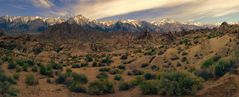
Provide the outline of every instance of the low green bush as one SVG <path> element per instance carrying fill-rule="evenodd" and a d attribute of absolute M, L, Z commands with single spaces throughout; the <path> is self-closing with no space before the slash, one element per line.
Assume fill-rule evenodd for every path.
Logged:
<path fill-rule="evenodd" d="M 88 62 L 92 62 L 94 60 L 92 55 L 89 54 L 85 56 L 85 61 Z"/>
<path fill-rule="evenodd" d="M 144 63 L 140 65 L 142 66 L 140 67 L 144 68 L 150 65 L 148 64 L 150 63 Z"/>
<path fill-rule="evenodd" d="M 15 63 L 11 62 L 12 63 L 8 63 L 8 69 L 15 69 L 17 65 Z"/>
<path fill-rule="evenodd" d="M 156 78 L 156 75 L 149 73 L 145 73 L 144 75 L 144 79 L 147 80 L 151 80 Z"/>
<path fill-rule="evenodd" d="M 50 67 L 57 70 L 61 70 L 63 67 L 63 65 L 62 64 L 58 64 L 53 61 L 52 61 L 47 65 Z"/>
<path fill-rule="evenodd" d="M 207 68 L 211 66 L 217 62 L 218 62 L 221 57 L 222 56 L 216 55 L 214 55 L 214 56 L 203 62 L 202 66 L 200 67 L 205 68 Z"/>
<path fill-rule="evenodd" d="M 158 94 L 158 84 L 157 86 L 158 82 L 154 80 L 155 81 L 150 80 L 152 81 L 146 81 L 140 84 L 140 89 L 142 93 L 142 94 L 147 95 L 153 95 Z"/>
<path fill-rule="evenodd" d="M 42 65 L 40 67 L 40 74 L 49 76 L 53 76 L 53 71 L 51 66 L 47 65 L 48 66 Z"/>
<path fill-rule="evenodd" d="M 99 71 L 102 72 L 109 72 L 110 70 L 110 68 L 100 68 Z"/>
<path fill-rule="evenodd" d="M 202 88 L 202 79 L 194 75 L 189 72 L 179 71 L 166 71 L 161 73 L 160 72 L 159 89 L 159 93 L 164 94 L 162 95 L 175 96 L 192 95 L 196 93 L 196 92 Z"/>
<path fill-rule="evenodd" d="M 114 91 L 113 83 L 107 80 L 96 80 L 98 81 L 91 82 L 88 87 L 88 91 L 87 92 L 92 95 L 100 95 L 104 94 L 113 93 Z"/>
<path fill-rule="evenodd" d="M 126 91 L 132 88 L 133 86 L 128 82 L 123 82 L 123 81 L 119 83 L 118 87 L 120 91 Z"/>
<path fill-rule="evenodd" d="M 210 70 L 204 69 L 200 69 L 202 70 L 197 70 L 195 73 L 195 75 L 201 77 L 205 80 L 210 80 L 208 79 L 213 78 L 213 74 Z"/>
<path fill-rule="evenodd" d="M 35 64 L 32 68 L 32 72 L 38 72 L 39 67 L 36 65 Z"/>
<path fill-rule="evenodd" d="M 101 80 L 106 79 L 108 79 L 108 74 L 103 72 L 104 73 L 100 73 L 95 77 Z"/>
<path fill-rule="evenodd" d="M 34 75 L 30 74 L 29 74 L 27 75 L 26 75 L 25 79 L 25 83 L 28 85 L 37 85 L 38 84 L 38 80 L 36 79 Z"/>
<path fill-rule="evenodd" d="M 230 68 L 236 63 L 232 60 L 221 60 L 216 64 L 215 65 L 214 71 L 215 75 L 215 76 L 219 77 L 224 75 L 224 74 L 230 70 Z"/>
<path fill-rule="evenodd" d="M 108 72 L 113 75 L 117 74 L 121 74 L 122 72 L 120 69 L 116 68 L 112 69 Z"/>
<path fill-rule="evenodd" d="M 85 75 L 77 73 L 70 72 L 66 72 L 66 73 L 59 74 L 57 78 L 56 77 L 56 82 L 60 84 L 68 84 L 72 82 L 77 82 L 81 84 L 86 84 L 88 81 L 88 79 Z"/>
<path fill-rule="evenodd" d="M 68 89 L 73 92 L 81 93 L 85 93 L 86 91 L 86 89 L 83 85 L 76 81 L 73 81 L 67 85 Z"/>
<path fill-rule="evenodd" d="M 118 74 L 114 76 L 114 80 L 122 80 L 123 79 L 121 75 Z"/>

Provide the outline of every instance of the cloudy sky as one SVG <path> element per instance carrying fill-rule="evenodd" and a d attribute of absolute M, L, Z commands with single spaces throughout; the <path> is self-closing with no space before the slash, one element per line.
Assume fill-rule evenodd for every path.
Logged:
<path fill-rule="evenodd" d="M 213 23 L 225 21 L 232 22 L 239 21 L 239 0 L 0 0 L 0 15 L 23 16 L 43 16 L 50 17 L 48 16 L 54 17 L 58 17 L 58 16 L 67 18 L 68 17 L 80 14 L 92 19 L 106 20 L 123 19 L 136 19 L 147 20 L 165 18 L 171 18 L 179 21 L 190 22 L 196 22 Z"/>

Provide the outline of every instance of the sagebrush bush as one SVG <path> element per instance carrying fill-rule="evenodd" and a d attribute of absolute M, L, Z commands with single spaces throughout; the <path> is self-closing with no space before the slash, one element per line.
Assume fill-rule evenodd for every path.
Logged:
<path fill-rule="evenodd" d="M 108 72 L 113 75 L 117 74 L 121 74 L 122 72 L 120 69 L 116 68 L 112 69 Z"/>
<path fill-rule="evenodd" d="M 50 67 L 54 69 L 60 70 L 64 67 L 63 66 L 62 64 L 58 64 L 53 61 L 52 61 L 47 65 Z"/>
<path fill-rule="evenodd" d="M 28 70 L 29 65 L 27 64 L 25 64 L 22 66 L 23 70 L 27 72 Z"/>
<path fill-rule="evenodd" d="M 53 75 L 53 71 L 51 66 L 47 65 L 48 66 L 42 65 L 40 67 L 40 74 L 44 75 L 51 76 Z"/>
<path fill-rule="evenodd" d="M 110 68 L 100 68 L 99 71 L 102 72 L 109 72 L 110 70 Z"/>
<path fill-rule="evenodd" d="M 121 75 L 118 74 L 114 76 L 114 80 L 122 80 L 123 79 Z"/>
<path fill-rule="evenodd" d="M 150 65 L 148 64 L 150 63 L 144 63 L 140 65 L 142 66 L 140 67 L 144 68 Z"/>
<path fill-rule="evenodd" d="M 34 75 L 30 74 L 29 74 L 27 75 L 26 75 L 25 79 L 25 83 L 28 85 L 37 85 L 38 84 L 38 80 L 36 79 Z"/>
<path fill-rule="evenodd" d="M 8 64 L 8 69 L 15 69 L 17 65 L 15 63 L 11 62 L 9 63 Z"/>
<path fill-rule="evenodd" d="M 60 74 L 56 79 L 56 82 L 62 84 L 68 84 L 72 82 L 76 82 L 82 84 L 86 84 L 88 81 L 88 79 L 85 75 L 77 73 L 69 72 L 64 73 Z"/>
<path fill-rule="evenodd" d="M 216 64 L 215 65 L 214 71 L 215 75 L 215 76 L 219 77 L 224 75 L 227 71 L 229 71 L 232 66 L 233 66 L 235 62 L 232 60 L 221 60 Z"/>
<path fill-rule="evenodd" d="M 38 72 L 39 67 L 36 65 L 35 64 L 32 68 L 32 72 Z"/>
<path fill-rule="evenodd" d="M 214 62 L 213 59 L 211 59 L 211 58 L 203 62 L 202 66 L 200 67 L 204 68 L 207 68 L 211 66 L 211 64 L 212 66 Z"/>
<path fill-rule="evenodd" d="M 60 84 L 64 84 L 68 76 L 65 74 L 61 74 L 57 76 L 59 77 L 56 78 L 56 82 Z"/>
<path fill-rule="evenodd" d="M 108 74 L 103 72 L 101 73 L 100 73 L 95 77 L 101 80 L 104 79 L 108 79 Z"/>
<path fill-rule="evenodd" d="M 136 76 L 135 79 L 131 80 L 130 83 L 132 86 L 136 86 L 140 84 L 144 81 L 144 78 L 141 76 Z"/>
<path fill-rule="evenodd" d="M 147 80 L 155 79 L 156 77 L 156 75 L 149 73 L 145 73 L 144 75 L 144 79 Z"/>
<path fill-rule="evenodd" d="M 130 82 L 125 82 L 123 81 L 119 83 L 118 87 L 120 91 L 125 91 L 131 89 L 133 87 Z"/>
<path fill-rule="evenodd" d="M 202 66 L 200 67 L 205 68 L 207 68 L 211 66 L 217 62 L 218 62 L 218 60 L 222 57 L 218 55 L 214 55 L 214 56 L 210 58 L 203 62 Z"/>
<path fill-rule="evenodd" d="M 73 92 L 84 93 L 86 92 L 86 89 L 83 85 L 76 81 L 71 81 L 73 82 L 70 82 L 67 86 L 69 90 Z"/>
<path fill-rule="evenodd" d="M 202 70 L 197 70 L 195 73 L 195 75 L 201 77 L 205 80 L 207 80 L 211 78 L 213 78 L 213 74 L 210 70 L 204 69 L 200 69 Z"/>
<path fill-rule="evenodd" d="M 128 57 L 128 55 L 126 54 L 123 55 L 119 58 L 122 60 L 126 60 Z"/>
<path fill-rule="evenodd" d="M 104 94 L 113 93 L 114 91 L 113 83 L 107 80 L 98 80 L 93 82 L 92 82 L 89 84 L 87 92 L 92 95 L 100 95 Z"/>
<path fill-rule="evenodd" d="M 148 80 L 150 81 L 146 81 L 140 84 L 140 89 L 142 93 L 142 94 L 147 95 L 151 95 L 158 94 L 158 84 L 157 86 L 158 82 L 154 80 L 155 81 L 150 80 L 152 81 Z"/>
<path fill-rule="evenodd" d="M 81 68 L 81 65 L 79 64 L 72 64 L 72 68 Z"/>
<path fill-rule="evenodd" d="M 191 95 L 195 93 L 202 88 L 202 79 L 201 79 L 190 73 L 185 71 L 167 71 L 160 73 L 159 88 L 159 93 L 170 96 L 178 96 L 187 95 Z"/>
<path fill-rule="evenodd" d="M 85 56 L 85 61 L 88 62 L 92 62 L 94 60 L 92 55 L 88 54 Z"/>
<path fill-rule="evenodd" d="M 73 80 L 78 82 L 81 83 L 85 84 L 89 81 L 88 80 L 86 76 L 82 74 L 72 73 Z"/>

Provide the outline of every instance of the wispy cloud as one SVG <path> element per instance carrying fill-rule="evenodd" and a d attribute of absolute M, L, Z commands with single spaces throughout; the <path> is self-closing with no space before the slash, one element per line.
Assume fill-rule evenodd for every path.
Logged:
<path fill-rule="evenodd" d="M 122 14 L 124 14 L 137 11 L 149 9 L 157 7 L 161 7 L 176 6 L 184 3 L 192 1 L 190 0 L 140 0 L 142 1 L 136 0 L 113 0 L 91 1 L 83 0 L 78 4 L 80 5 L 76 5 L 73 10 L 76 12 L 74 13 L 86 15 L 87 17 L 94 18 L 100 18 L 117 15 Z M 102 2 L 103 1 L 105 2 Z"/>
<path fill-rule="evenodd" d="M 31 0 L 31 2 L 32 2 L 34 6 L 42 8 L 51 8 L 55 5 L 53 3 L 48 0 Z"/>
<path fill-rule="evenodd" d="M 171 18 L 183 21 L 206 21 L 210 22 L 211 21 L 221 20 L 225 19 L 226 20 L 239 20 L 239 19 L 234 19 L 230 18 L 230 15 L 234 17 L 239 14 L 239 0 L 180 0 L 0 0 L 0 8 L 1 14 L 14 14 L 12 15 L 21 14 L 27 15 L 31 14 L 34 15 L 49 16 L 53 16 L 57 17 L 58 16 L 67 17 L 80 14 L 93 19 L 135 19 L 141 19 L 158 18 L 156 17 L 163 18 Z M 15 13 L 19 11 L 22 13 Z"/>

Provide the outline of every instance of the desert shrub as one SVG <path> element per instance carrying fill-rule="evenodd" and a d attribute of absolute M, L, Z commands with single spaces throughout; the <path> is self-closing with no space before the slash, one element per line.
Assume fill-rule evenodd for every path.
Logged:
<path fill-rule="evenodd" d="M 136 76 L 135 79 L 131 80 L 130 83 L 132 86 L 136 86 L 140 84 L 144 81 L 144 78 L 141 76 Z"/>
<path fill-rule="evenodd" d="M 183 40 L 180 40 L 179 44 L 189 45 L 190 44 L 190 40 L 185 38 L 181 39 Z"/>
<path fill-rule="evenodd" d="M 110 68 L 100 68 L 99 71 L 102 72 L 109 72 L 110 70 Z"/>
<path fill-rule="evenodd" d="M 157 53 L 155 49 L 153 47 L 152 49 L 148 49 L 144 54 L 145 55 L 151 55 L 151 56 L 156 54 Z"/>
<path fill-rule="evenodd" d="M 119 58 L 122 60 L 126 60 L 128 57 L 128 55 L 126 54 L 123 55 Z"/>
<path fill-rule="evenodd" d="M 159 83 L 154 80 L 155 81 L 150 80 L 152 81 L 146 81 L 140 84 L 140 89 L 142 93 L 142 94 L 147 95 L 159 94 L 158 93 L 158 86 L 157 88 L 158 85 L 157 84 Z"/>
<path fill-rule="evenodd" d="M 211 66 L 217 62 L 221 57 L 222 56 L 216 55 L 203 62 L 202 66 L 200 67 L 204 68 L 207 68 Z"/>
<path fill-rule="evenodd" d="M 60 84 L 65 84 L 70 91 L 75 92 L 82 92 L 80 93 L 84 92 L 82 93 L 86 92 L 86 88 L 82 85 L 85 84 L 89 81 L 88 80 L 87 77 L 85 75 L 71 72 L 72 71 L 68 71 L 65 73 L 63 73 L 59 75 L 56 79 L 56 82 Z"/>
<path fill-rule="evenodd" d="M 81 84 L 75 81 L 73 81 L 67 85 L 67 87 L 70 91 L 80 93 L 85 93 L 86 92 L 86 88 Z"/>
<path fill-rule="evenodd" d="M 186 62 L 188 60 L 187 57 L 183 57 L 181 60 L 181 62 Z"/>
<path fill-rule="evenodd" d="M 158 71 L 160 68 L 158 66 L 154 65 L 152 65 L 151 68 L 152 71 Z"/>
<path fill-rule="evenodd" d="M 221 60 L 216 64 L 215 65 L 214 72 L 215 76 L 219 77 L 224 75 L 227 71 L 229 71 L 230 68 L 234 65 L 234 61 L 232 60 Z"/>
<path fill-rule="evenodd" d="M 38 84 L 38 80 L 36 79 L 34 75 L 30 74 L 29 74 L 27 75 L 26 75 L 25 79 L 25 83 L 28 85 L 37 85 Z"/>
<path fill-rule="evenodd" d="M 87 67 L 88 65 L 88 63 L 84 62 L 82 64 L 81 62 L 81 67 Z"/>
<path fill-rule="evenodd" d="M 112 57 L 108 55 L 104 57 L 101 61 L 101 63 L 104 63 L 108 65 L 112 62 L 113 62 L 111 59 Z"/>
<path fill-rule="evenodd" d="M 144 75 L 144 79 L 147 80 L 155 79 L 156 77 L 156 75 L 149 73 L 145 73 Z"/>
<path fill-rule="evenodd" d="M 140 65 L 142 66 L 140 67 L 144 68 L 150 65 L 148 64 L 150 63 L 144 63 Z"/>
<path fill-rule="evenodd" d="M 121 75 L 118 74 L 114 76 L 114 80 L 122 80 L 123 79 Z"/>
<path fill-rule="evenodd" d="M 145 73 L 141 70 L 136 69 L 129 71 L 128 70 L 128 75 L 143 75 Z"/>
<path fill-rule="evenodd" d="M 72 64 L 72 68 L 79 68 L 88 66 L 88 63 L 83 63 L 79 64 Z"/>
<path fill-rule="evenodd" d="M 40 74 L 45 75 L 52 76 L 53 72 L 52 67 L 50 66 L 41 65 L 40 68 Z"/>
<path fill-rule="evenodd" d="M 56 82 L 60 84 L 66 83 L 65 82 L 68 76 L 65 74 L 61 74 L 56 78 Z"/>
<path fill-rule="evenodd" d="M 28 66 L 28 64 L 24 64 L 22 67 L 24 71 L 28 71 L 29 64 Z"/>
<path fill-rule="evenodd" d="M 81 65 L 79 64 L 72 64 L 72 68 L 81 68 Z"/>
<path fill-rule="evenodd" d="M 125 70 L 126 66 L 125 68 L 125 65 L 121 64 L 117 67 L 120 68 L 118 69 Z"/>
<path fill-rule="evenodd" d="M 8 64 L 8 69 L 15 69 L 17 65 L 15 63 L 11 62 L 9 63 Z"/>
<path fill-rule="evenodd" d="M 92 65 L 92 67 L 97 67 L 98 65 L 98 63 L 97 62 L 93 62 Z"/>
<path fill-rule="evenodd" d="M 117 74 L 121 74 L 122 72 L 120 69 L 116 68 L 112 69 L 108 72 L 113 75 Z"/>
<path fill-rule="evenodd" d="M 103 72 L 104 73 L 100 73 L 95 77 L 101 80 L 106 79 L 108 79 L 108 74 Z"/>
<path fill-rule="evenodd" d="M 205 69 L 200 69 L 202 70 L 197 70 L 195 73 L 195 75 L 201 77 L 205 80 L 207 80 L 213 77 L 213 73 L 209 70 Z"/>
<path fill-rule="evenodd" d="M 12 76 L 14 80 L 18 80 L 19 78 L 19 73 L 14 73 Z"/>
<path fill-rule="evenodd" d="M 204 61 L 202 65 L 202 68 L 207 68 L 211 66 L 212 64 L 213 66 L 214 61 L 211 59 L 207 59 L 209 60 Z"/>
<path fill-rule="evenodd" d="M 64 67 L 60 64 L 58 64 L 53 61 L 52 61 L 47 65 L 50 67 L 54 69 L 60 70 Z"/>
<path fill-rule="evenodd" d="M 113 83 L 107 80 L 96 80 L 98 81 L 91 82 L 88 87 L 88 91 L 87 92 L 92 95 L 100 95 L 104 94 L 113 93 L 114 91 Z"/>
<path fill-rule="evenodd" d="M 125 91 L 131 89 L 133 86 L 128 82 L 123 82 L 123 81 L 119 83 L 118 87 L 120 91 Z"/>
<path fill-rule="evenodd" d="M 93 60 L 93 56 L 89 54 L 88 53 L 85 57 L 85 61 L 88 62 L 92 62 Z"/>
<path fill-rule="evenodd" d="M 197 91 L 202 88 L 201 79 L 192 74 L 188 72 L 176 71 L 167 71 L 160 73 L 159 87 L 159 91 L 161 94 L 173 96 L 191 95 L 195 93 Z"/>
<path fill-rule="evenodd" d="M 15 72 L 19 72 L 22 71 L 22 67 L 18 65 L 17 65 L 15 70 L 17 71 Z"/>
<path fill-rule="evenodd" d="M 82 74 L 72 73 L 73 80 L 78 82 L 81 83 L 85 84 L 89 81 L 88 80 L 86 76 Z"/>
<path fill-rule="evenodd" d="M 32 72 L 38 72 L 38 68 L 40 68 L 36 65 L 35 64 L 32 68 Z"/>
<path fill-rule="evenodd" d="M 16 63 L 17 64 L 21 66 L 23 66 L 27 64 L 27 65 L 32 66 L 35 64 L 33 61 L 29 60 L 17 60 Z"/>
<path fill-rule="evenodd" d="M 68 72 L 64 73 L 63 73 L 59 75 L 56 79 L 56 82 L 60 84 L 70 84 L 72 82 L 76 82 L 82 84 L 86 84 L 88 81 L 87 77 L 85 75 L 76 73 Z"/>

